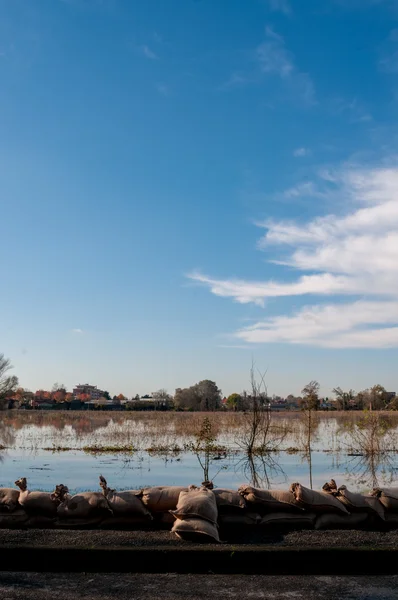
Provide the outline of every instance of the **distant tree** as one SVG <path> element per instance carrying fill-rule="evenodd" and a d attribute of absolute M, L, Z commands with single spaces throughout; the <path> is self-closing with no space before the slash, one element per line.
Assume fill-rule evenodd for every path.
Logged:
<path fill-rule="evenodd" d="M 351 388 L 348 392 L 344 392 L 340 387 L 337 387 L 332 390 L 333 394 L 335 394 L 337 403 L 337 408 L 340 410 L 348 410 L 350 406 L 350 402 L 355 399 L 355 392 Z"/>
<path fill-rule="evenodd" d="M 106 400 L 111 401 L 111 397 L 108 391 L 105 391 L 103 394 L 103 396 Z"/>
<path fill-rule="evenodd" d="M 391 396 L 382 385 L 376 383 L 370 390 L 370 400 L 371 404 L 370 408 L 374 410 L 381 410 L 385 409 L 391 398 Z"/>
<path fill-rule="evenodd" d="M 221 390 L 217 387 L 216 383 L 210 380 L 204 380 L 188 388 L 177 388 L 175 393 L 174 400 L 175 407 L 181 410 L 204 411 L 214 411 L 221 407 Z"/>
<path fill-rule="evenodd" d="M 7 375 L 8 372 L 12 367 L 9 360 L 5 358 L 3 354 L 0 354 L 0 408 L 6 408 L 6 401 L 9 397 L 13 395 L 18 385 L 18 378 L 14 375 Z"/>
<path fill-rule="evenodd" d="M 26 405 L 32 400 L 34 395 L 33 394 L 30 390 L 19 387 L 15 392 L 13 396 L 13 400 L 19 403 L 21 406 Z"/>
<path fill-rule="evenodd" d="M 305 410 L 318 410 L 320 402 L 319 397 L 319 393 L 320 385 L 317 381 L 313 380 L 304 387 L 301 392 L 303 396 L 302 403 L 302 408 Z"/>
<path fill-rule="evenodd" d="M 175 407 L 180 410 L 199 410 L 200 400 L 198 397 L 196 390 L 194 386 L 187 388 L 178 388 L 175 390 L 174 401 Z"/>
<path fill-rule="evenodd" d="M 227 397 L 226 404 L 228 408 L 228 409 L 236 411 L 241 410 L 242 406 L 242 397 L 239 393 L 234 393 Z"/>
<path fill-rule="evenodd" d="M 203 411 L 213 411 L 219 409 L 221 404 L 221 390 L 217 387 L 216 383 L 210 380 L 204 380 L 196 384 L 196 392 L 199 399 L 200 407 L 199 409 Z"/>
<path fill-rule="evenodd" d="M 172 400 L 172 396 L 168 393 L 166 389 L 163 388 L 158 390 L 152 394 L 153 399 L 160 405 L 162 405 L 166 404 Z"/>
<path fill-rule="evenodd" d="M 135 401 L 140 401 L 140 395 L 138 394 L 137 393 L 133 399 Z"/>
<path fill-rule="evenodd" d="M 63 391 L 66 393 L 67 392 L 66 387 L 63 383 L 61 383 L 55 382 L 52 387 L 52 392 Z"/>
<path fill-rule="evenodd" d="M 394 396 L 390 401 L 387 406 L 387 410 L 391 410 L 396 411 L 398 410 L 398 397 L 396 396 Z"/>

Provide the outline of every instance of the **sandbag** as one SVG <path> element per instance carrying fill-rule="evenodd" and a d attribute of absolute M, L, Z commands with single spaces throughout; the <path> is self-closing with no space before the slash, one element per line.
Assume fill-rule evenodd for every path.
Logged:
<path fill-rule="evenodd" d="M 214 542 L 220 542 L 217 526 L 206 520 L 195 518 L 190 518 L 182 520 L 177 518 L 171 531 L 177 535 L 180 539 L 195 542 L 209 543 Z"/>
<path fill-rule="evenodd" d="M 387 511 L 398 512 L 398 488 L 374 488 L 372 492 L 372 496 L 376 497 L 380 501 Z"/>
<path fill-rule="evenodd" d="M 28 519 L 28 515 L 23 508 L 18 508 L 10 512 L 5 513 L 3 512 L 0 513 L 0 529 L 7 529 L 18 528 L 24 525 Z"/>
<path fill-rule="evenodd" d="M 300 512 L 302 513 L 283 512 L 279 512 L 270 513 L 263 516 L 258 524 L 261 526 L 266 526 L 275 528 L 279 527 L 280 528 L 303 529 L 303 528 L 307 529 L 313 527 L 316 516 L 314 513 Z"/>
<path fill-rule="evenodd" d="M 354 529 L 361 525 L 363 526 L 370 518 L 369 512 L 357 512 L 345 515 L 336 513 L 325 513 L 318 515 L 315 524 L 315 530 L 326 529 Z"/>
<path fill-rule="evenodd" d="M 238 490 L 239 494 L 243 496 L 248 504 L 255 504 L 262 507 L 266 512 L 283 511 L 290 511 L 301 512 L 304 508 L 299 505 L 295 498 L 294 494 L 290 491 L 280 490 L 265 490 L 256 488 L 246 485 L 241 485 Z"/>
<path fill-rule="evenodd" d="M 25 510 L 30 515 L 39 515 L 51 517 L 55 517 L 57 513 L 57 507 L 59 503 L 59 499 L 50 493 L 38 491 L 31 491 L 27 489 L 27 478 L 21 478 L 14 483 L 21 489 L 19 495 L 18 502 Z"/>
<path fill-rule="evenodd" d="M 166 512 L 162 513 L 154 513 L 154 527 L 159 526 L 163 528 L 167 528 L 170 529 L 172 525 L 173 525 L 175 521 L 175 517 L 169 512 Z"/>
<path fill-rule="evenodd" d="M 107 500 L 104 495 L 98 492 L 83 492 L 72 496 L 67 495 L 64 500 L 58 507 L 57 510 L 58 517 L 62 519 L 70 518 L 77 519 L 83 519 L 96 516 L 100 514 L 105 515 L 113 514 L 110 508 Z"/>
<path fill-rule="evenodd" d="M 219 511 L 231 510 L 238 509 L 246 509 L 246 501 L 244 497 L 236 491 L 221 488 L 217 488 L 212 490 L 215 497 L 217 506 Z"/>
<path fill-rule="evenodd" d="M 298 504 L 308 511 L 319 513 L 335 512 L 343 514 L 348 514 L 348 511 L 344 505 L 340 502 L 331 494 L 324 492 L 316 491 L 305 487 L 298 483 L 293 483 L 290 487 Z"/>
<path fill-rule="evenodd" d="M 336 481 L 332 479 L 329 483 L 325 483 L 323 487 L 324 491 L 332 494 L 338 500 L 343 503 L 349 512 L 367 512 L 370 514 L 376 515 L 384 520 L 385 516 L 384 511 L 384 507 L 376 496 L 366 495 L 349 491 L 345 485 L 337 487 Z"/>
<path fill-rule="evenodd" d="M 0 512 L 11 512 L 15 510 L 18 506 L 18 501 L 20 493 L 20 489 L 6 488 L 0 488 Z"/>
<path fill-rule="evenodd" d="M 197 489 L 189 489 L 188 491 L 184 491 L 180 493 L 176 511 L 170 511 L 176 518 L 183 519 L 200 518 L 216 525 L 217 523 L 218 511 L 215 496 L 212 491 L 205 488 Z"/>
<path fill-rule="evenodd" d="M 218 519 L 219 526 L 224 528 L 231 527 L 231 528 L 238 527 L 248 527 L 257 525 L 261 520 L 261 516 L 257 513 L 244 511 L 240 510 L 240 511 L 220 513 Z"/>
<path fill-rule="evenodd" d="M 385 517 L 385 524 L 393 529 L 397 529 L 398 527 L 398 513 L 394 512 L 386 512 Z"/>
<path fill-rule="evenodd" d="M 55 528 L 56 518 L 44 515 L 36 515 L 30 516 L 24 525 L 24 528 L 31 529 L 51 529 Z"/>
<path fill-rule="evenodd" d="M 117 492 L 109 488 L 105 479 L 100 475 L 100 485 L 103 490 L 103 495 L 106 499 L 110 508 L 113 512 L 114 516 L 125 517 L 137 515 L 142 519 L 152 520 L 152 515 L 144 505 L 138 496 L 139 492 L 137 490 L 133 490 Z"/>
<path fill-rule="evenodd" d="M 141 499 L 145 506 L 153 513 L 161 512 L 161 513 L 176 509 L 180 493 L 188 491 L 188 487 L 172 486 L 158 486 L 156 487 L 146 488 L 138 492 Z"/>

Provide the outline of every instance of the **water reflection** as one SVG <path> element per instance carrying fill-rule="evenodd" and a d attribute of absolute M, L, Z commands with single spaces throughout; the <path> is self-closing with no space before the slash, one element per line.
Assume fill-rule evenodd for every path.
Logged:
<path fill-rule="evenodd" d="M 255 455 L 251 453 L 247 453 L 241 458 L 240 458 L 235 467 L 235 472 L 243 473 L 246 480 L 249 483 L 254 487 L 270 489 L 275 482 L 276 479 L 280 480 L 287 481 L 287 476 L 278 460 L 278 455 L 268 453 L 264 455 Z"/>
<path fill-rule="evenodd" d="M 268 437 L 271 446 L 275 446 L 275 440 L 283 440 L 276 452 L 267 451 L 246 455 L 237 443 L 244 416 L 237 413 L 207 413 L 212 429 L 203 433 L 197 453 L 191 451 L 203 424 L 205 415 L 198 413 L 142 414 L 66 413 L 22 412 L 11 411 L 2 414 L 0 426 L 0 445 L 7 449 L 0 452 L 0 485 L 11 485 L 18 477 L 31 474 L 42 489 L 52 489 L 54 476 L 72 489 L 86 489 L 96 485 L 98 474 L 109 469 L 108 475 L 113 481 L 115 472 L 119 488 L 151 484 L 198 484 L 206 480 L 213 480 L 218 487 L 234 487 L 243 483 L 249 483 L 257 487 L 276 487 L 297 481 L 318 490 L 330 478 L 347 479 L 359 490 L 397 482 L 397 437 L 398 415 L 348 413 L 344 415 L 313 415 L 310 440 L 308 444 L 308 429 L 300 413 L 272 415 L 272 432 Z M 84 453 L 82 449 L 96 445 L 100 452 L 92 454 Z M 132 447 L 128 453 L 120 451 L 122 447 Z"/>

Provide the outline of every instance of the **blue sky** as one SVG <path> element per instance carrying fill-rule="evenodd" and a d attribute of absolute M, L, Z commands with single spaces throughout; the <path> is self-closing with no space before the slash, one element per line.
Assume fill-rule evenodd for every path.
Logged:
<path fill-rule="evenodd" d="M 204 378 L 215 379 L 225 394 L 248 388 L 251 359 L 267 374 L 270 393 L 297 393 L 310 379 L 318 379 L 326 395 L 335 386 L 362 389 L 378 382 L 396 391 L 395 364 L 398 341 L 398 3 L 394 0 L 144 0 L 0 0 L 0 173 L 2 289 L 0 330 L 1 352 L 10 357 L 23 386 L 35 389 L 61 381 L 69 387 L 86 380 L 114 393 L 137 394 L 189 385 Z"/>

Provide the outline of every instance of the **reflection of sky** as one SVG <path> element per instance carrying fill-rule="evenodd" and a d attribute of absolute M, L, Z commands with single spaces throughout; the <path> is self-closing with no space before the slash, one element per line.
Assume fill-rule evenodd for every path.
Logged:
<path fill-rule="evenodd" d="M 52 490 L 56 484 L 63 483 L 73 491 L 94 490 L 98 489 L 98 478 L 100 474 L 105 476 L 111 487 L 118 489 L 133 489 L 153 485 L 179 485 L 200 484 L 203 479 L 203 473 L 195 455 L 188 453 L 167 460 L 163 457 L 151 456 L 145 452 L 138 452 L 129 457 L 120 455 L 102 455 L 93 456 L 77 451 L 54 453 L 43 451 L 7 450 L 3 452 L 4 459 L 0 466 L 0 486 L 13 486 L 17 477 L 26 476 L 31 489 Z M 350 489 L 367 490 L 372 486 L 360 483 L 354 478 L 348 478 L 346 471 L 346 463 L 349 459 L 342 454 L 339 465 L 335 457 L 329 453 L 314 451 L 312 455 L 312 470 L 313 488 L 318 489 L 332 477 L 341 485 L 345 482 Z M 287 489 L 290 483 L 297 481 L 309 487 L 309 468 L 307 460 L 300 454 L 290 455 L 284 452 L 275 457 L 283 471 L 271 477 L 271 487 Z M 210 477 L 215 477 L 214 482 L 217 487 L 225 487 L 236 488 L 243 483 L 251 483 L 245 470 L 241 455 L 234 455 L 222 460 L 212 461 L 210 468 Z M 396 473 L 392 484 L 398 484 L 398 474 Z M 383 484 L 383 478 L 378 483 Z"/>

